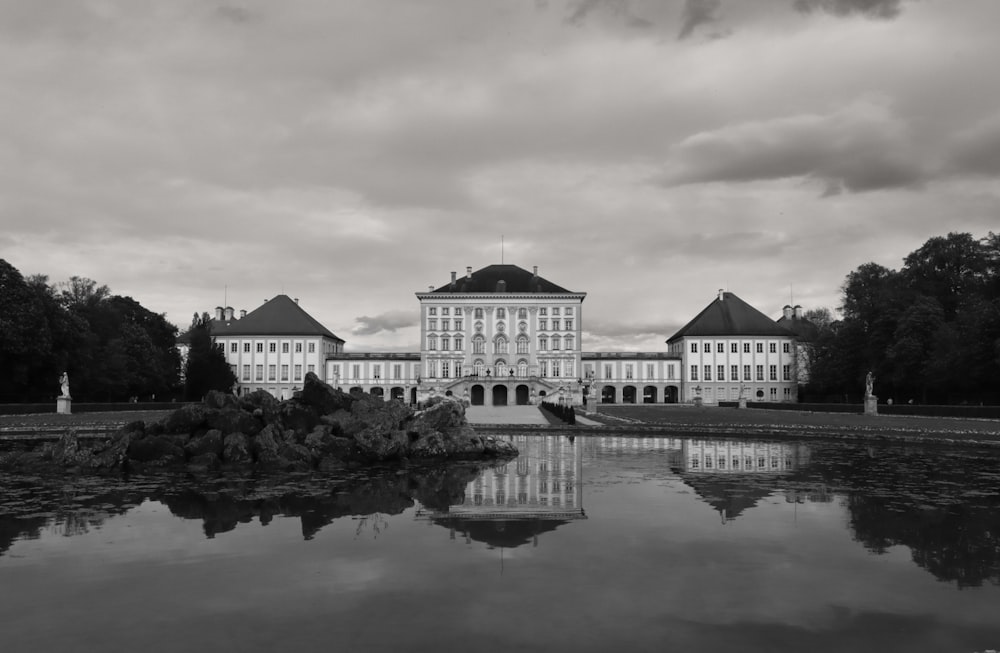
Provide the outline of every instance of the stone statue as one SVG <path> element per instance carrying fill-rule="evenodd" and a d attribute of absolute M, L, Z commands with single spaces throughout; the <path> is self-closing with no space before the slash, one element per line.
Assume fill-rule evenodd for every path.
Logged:
<path fill-rule="evenodd" d="M 61 388 L 61 397 L 69 397 L 69 380 L 68 373 L 64 371 L 60 377 L 59 381 Z"/>
<path fill-rule="evenodd" d="M 866 398 L 873 396 L 873 391 L 874 377 L 871 371 L 868 371 L 866 375 L 865 386 L 866 386 L 865 393 Z"/>

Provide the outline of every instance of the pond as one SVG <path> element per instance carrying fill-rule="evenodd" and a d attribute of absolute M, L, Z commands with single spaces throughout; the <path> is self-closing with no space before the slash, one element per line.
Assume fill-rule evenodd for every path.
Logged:
<path fill-rule="evenodd" d="M 504 464 L 369 470 L 320 475 L 196 478 L 181 476 L 59 479 L 17 476 L 0 477 L 0 651 L 441 651 L 923 651 L 968 653 L 1000 648 L 1000 449 L 848 444 L 844 442 L 713 440 L 672 437 L 579 437 L 513 436 L 521 456 Z"/>

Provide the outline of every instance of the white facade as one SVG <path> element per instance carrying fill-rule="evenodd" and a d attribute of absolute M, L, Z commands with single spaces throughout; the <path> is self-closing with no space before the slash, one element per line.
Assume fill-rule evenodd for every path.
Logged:
<path fill-rule="evenodd" d="M 684 380 L 681 386 L 681 401 L 690 402 L 699 397 L 705 404 L 738 401 L 742 392 L 747 401 L 780 402 L 797 402 L 796 351 L 795 337 L 789 336 L 766 337 L 715 337 L 703 336 L 685 337 L 672 345 L 673 351 L 681 357 Z"/>
<path fill-rule="evenodd" d="M 236 375 L 238 394 L 244 394 L 258 390 L 265 390 L 279 399 L 291 398 L 293 392 L 301 388 L 306 374 L 312 372 L 323 378 L 326 358 L 340 351 L 343 343 L 321 336 L 282 336 L 278 337 L 256 336 L 215 337 L 215 343 L 221 346 L 232 371 Z"/>

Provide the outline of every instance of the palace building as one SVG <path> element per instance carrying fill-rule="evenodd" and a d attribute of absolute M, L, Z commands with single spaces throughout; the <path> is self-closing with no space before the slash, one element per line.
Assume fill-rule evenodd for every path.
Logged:
<path fill-rule="evenodd" d="M 585 292 L 571 291 L 517 265 L 499 264 L 451 275 L 449 282 L 415 294 L 420 306 L 420 351 L 402 353 L 344 352 L 344 341 L 306 313 L 296 301 L 282 294 L 237 320 L 231 308 L 218 308 L 210 328 L 238 379 L 237 393 L 263 389 L 280 398 L 290 397 L 310 370 L 335 387 L 416 403 L 437 395 L 456 396 L 474 405 L 536 404 L 544 401 L 583 406 L 594 403 L 657 403 L 737 401 L 740 397 L 766 401 L 796 401 L 799 370 L 795 332 L 765 316 L 732 293 L 720 291 L 717 298 L 667 341 L 666 352 L 584 352 L 582 343 Z"/>

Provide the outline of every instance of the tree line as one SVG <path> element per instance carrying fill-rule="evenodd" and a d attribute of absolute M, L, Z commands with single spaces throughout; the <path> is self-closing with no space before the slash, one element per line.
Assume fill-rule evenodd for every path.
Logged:
<path fill-rule="evenodd" d="M 130 297 L 115 295 L 94 280 L 73 276 L 69 281 L 52 284 L 44 274 L 25 277 L 8 262 L 0 258 L 0 403 L 25 403 L 50 401 L 59 394 L 59 376 L 65 371 L 70 375 L 72 399 L 85 402 L 122 402 L 134 398 L 142 401 L 198 398 L 209 389 L 228 389 L 233 383 L 223 354 L 211 344 L 207 321 L 197 320 L 189 335 L 193 344 L 185 366 L 194 374 L 185 374 L 178 348 L 178 329 L 162 315 L 150 311 Z"/>
<path fill-rule="evenodd" d="M 828 309 L 813 310 L 806 314 L 818 329 L 811 345 L 808 384 L 804 392 L 806 400 L 859 401 L 868 370 L 875 376 L 875 393 L 881 401 L 957 404 L 1000 404 L 1000 234 L 990 233 L 979 239 L 968 233 L 955 233 L 931 238 L 904 258 L 902 269 L 894 270 L 869 261 L 848 274 L 842 287 L 841 319 L 834 319 Z"/>

